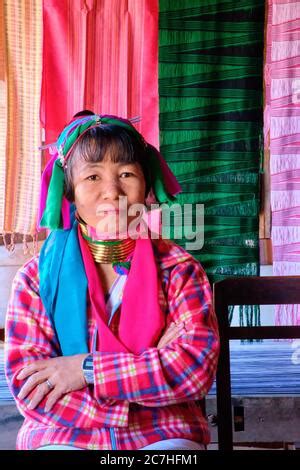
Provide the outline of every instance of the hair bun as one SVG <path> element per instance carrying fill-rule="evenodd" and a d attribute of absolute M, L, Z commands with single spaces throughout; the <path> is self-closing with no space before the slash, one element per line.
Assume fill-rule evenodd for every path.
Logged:
<path fill-rule="evenodd" d="M 73 116 L 73 118 L 79 117 L 82 116 L 95 115 L 95 113 L 89 110 L 83 110 L 81 111 L 80 111 Z"/>

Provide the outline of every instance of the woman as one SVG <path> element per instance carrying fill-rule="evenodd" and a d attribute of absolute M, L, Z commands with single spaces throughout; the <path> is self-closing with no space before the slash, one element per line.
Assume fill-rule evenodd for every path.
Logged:
<path fill-rule="evenodd" d="M 52 229 L 39 255 L 30 260 L 17 274 L 13 284 L 6 325 L 6 376 L 18 407 L 25 419 L 17 439 L 17 449 L 200 449 L 210 441 L 207 423 L 196 402 L 207 394 L 215 375 L 219 345 L 216 319 L 212 309 L 209 283 L 201 266 L 190 254 L 172 242 L 156 236 L 153 240 L 145 229 L 148 213 L 144 212 L 138 219 L 134 214 L 134 207 L 144 205 L 151 191 L 157 201 L 171 203 L 180 188 L 174 176 L 158 152 L 143 139 L 130 122 L 113 116 L 98 116 L 88 111 L 77 114 L 60 135 L 56 144 L 58 150 L 44 171 L 41 195 L 41 226 Z"/>

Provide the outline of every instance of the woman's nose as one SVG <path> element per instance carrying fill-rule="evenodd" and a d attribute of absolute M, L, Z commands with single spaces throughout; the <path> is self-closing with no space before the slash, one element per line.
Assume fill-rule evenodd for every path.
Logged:
<path fill-rule="evenodd" d="M 123 192 L 119 183 L 120 182 L 115 180 L 111 180 L 104 183 L 103 184 L 101 190 L 101 196 L 103 200 L 114 200 L 118 199 L 119 196 L 123 194 Z"/>

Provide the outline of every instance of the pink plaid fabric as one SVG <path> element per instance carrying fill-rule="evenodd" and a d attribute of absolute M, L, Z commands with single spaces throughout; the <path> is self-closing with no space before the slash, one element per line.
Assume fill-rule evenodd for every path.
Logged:
<path fill-rule="evenodd" d="M 197 261 L 174 243 L 162 241 L 153 241 L 158 270 L 162 283 L 159 299 L 161 306 L 167 317 L 167 323 L 184 323 L 183 334 L 161 349 L 154 347 L 146 349 L 140 356 L 129 353 L 94 353 L 94 367 L 95 385 L 67 394 L 58 401 L 50 412 L 44 413 L 45 400 L 34 410 L 28 410 L 29 397 L 21 401 L 16 397 L 23 383 L 15 378 L 20 370 L 32 360 L 57 356 L 60 350 L 55 334 L 39 296 L 38 255 L 30 261 L 16 274 L 7 314 L 6 331 L 6 376 L 19 410 L 25 419 L 17 439 L 17 449 L 32 449 L 49 444 L 72 445 L 83 449 L 106 450 L 130 450 L 137 449 L 164 439 L 183 438 L 206 444 L 210 441 L 207 423 L 195 401 L 204 397 L 211 386 L 215 375 L 219 348 L 219 343 L 216 318 L 212 308 L 211 290 L 206 275 Z M 103 404 L 115 403 L 110 415 L 105 408 L 107 426 L 99 425 L 103 420 Z M 89 344 L 91 349 L 96 326 L 89 316 Z M 118 312 L 114 315 L 111 328 L 117 335 L 119 317 Z"/>

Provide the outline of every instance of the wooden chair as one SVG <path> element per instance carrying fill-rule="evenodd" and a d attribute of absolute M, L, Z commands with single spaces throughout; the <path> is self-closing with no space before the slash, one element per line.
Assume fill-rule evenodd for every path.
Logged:
<path fill-rule="evenodd" d="M 230 356 L 230 339 L 283 339 L 300 338 L 300 326 L 273 326 L 245 327 L 231 327 L 228 318 L 228 307 L 238 305 L 264 305 L 287 304 L 300 304 L 300 276 L 275 276 L 273 277 L 251 277 L 229 278 L 215 283 L 213 287 L 214 305 L 218 320 L 220 333 L 220 343 L 221 347 L 216 380 L 218 433 L 219 450 L 233 450 L 232 410 L 231 395 Z"/>

